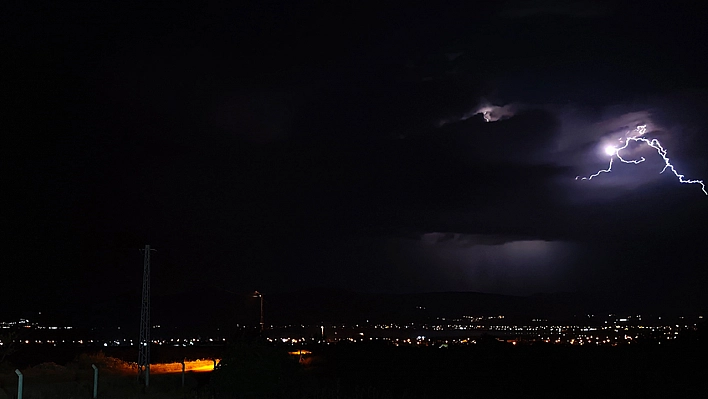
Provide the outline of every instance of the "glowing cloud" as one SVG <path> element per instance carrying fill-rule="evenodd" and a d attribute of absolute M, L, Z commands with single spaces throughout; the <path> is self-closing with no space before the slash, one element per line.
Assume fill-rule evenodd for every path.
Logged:
<path fill-rule="evenodd" d="M 502 106 L 486 105 L 479 108 L 474 114 L 482 114 L 486 122 L 494 122 L 499 120 L 508 118 L 514 115 L 515 111 L 512 105 L 508 105 Z"/>
<path fill-rule="evenodd" d="M 699 184 L 705 195 L 708 195 L 703 180 L 695 180 L 685 179 L 684 174 L 679 174 L 671 163 L 667 155 L 667 151 L 657 139 L 649 139 L 642 137 L 646 132 L 646 125 L 639 125 L 632 131 L 627 132 L 623 145 L 617 148 L 610 146 L 605 147 L 605 153 L 611 157 L 607 169 L 602 169 L 591 175 L 584 177 L 577 176 L 575 180 L 591 180 L 603 173 L 607 173 L 611 172 L 615 155 L 620 162 L 627 163 L 638 164 L 645 161 L 644 157 L 634 160 L 624 159 L 619 152 L 626 149 L 631 142 L 641 142 L 656 150 L 665 162 L 665 166 L 660 173 L 664 173 L 668 168 L 677 177 L 679 182 L 683 184 Z M 618 140 L 623 142 L 623 139 Z"/>

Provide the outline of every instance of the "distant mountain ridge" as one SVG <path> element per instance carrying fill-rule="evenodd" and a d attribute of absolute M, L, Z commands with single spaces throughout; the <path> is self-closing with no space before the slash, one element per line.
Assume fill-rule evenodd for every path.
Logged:
<path fill-rule="evenodd" d="M 359 324 L 368 322 L 424 323 L 443 318 L 459 318 L 465 316 L 488 316 L 503 315 L 511 322 L 521 323 L 536 319 L 568 321 L 591 314 L 662 314 L 666 316 L 697 313 L 695 308 L 664 304 L 646 303 L 639 305 L 613 302 L 611 298 L 572 293 L 537 294 L 529 296 L 517 296 L 471 292 L 440 292 L 397 294 L 385 293 L 365 293 L 332 289 L 305 289 L 287 293 L 264 294 L 264 315 L 266 325 L 310 324 Z M 260 300 L 251 293 L 236 293 L 211 288 L 185 293 L 152 297 L 152 325 L 199 328 L 230 328 L 238 326 L 259 324 Z M 72 325 L 80 327 L 115 326 L 137 330 L 140 319 L 140 296 L 134 292 L 122 294 L 111 299 L 94 303 L 82 303 L 61 312 L 59 318 Z"/>

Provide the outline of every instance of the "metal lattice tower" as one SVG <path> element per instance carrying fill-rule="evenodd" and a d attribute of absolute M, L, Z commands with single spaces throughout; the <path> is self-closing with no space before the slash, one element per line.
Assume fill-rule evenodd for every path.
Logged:
<path fill-rule="evenodd" d="M 139 347 L 138 362 L 138 380 L 143 378 L 147 387 L 149 383 L 150 345 L 150 258 L 150 245 L 146 245 L 144 250 L 144 266 L 142 286 L 142 299 L 140 329 Z"/>

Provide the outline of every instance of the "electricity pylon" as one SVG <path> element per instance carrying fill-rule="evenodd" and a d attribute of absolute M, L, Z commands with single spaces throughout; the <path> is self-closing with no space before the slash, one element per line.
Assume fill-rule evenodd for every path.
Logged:
<path fill-rule="evenodd" d="M 150 245 L 146 245 L 144 249 L 144 265 L 142 287 L 142 299 L 139 343 L 138 366 L 138 382 L 142 377 L 145 382 L 145 387 L 149 386 L 150 350 L 150 332 L 151 328 L 150 321 L 150 251 L 151 253 Z"/>

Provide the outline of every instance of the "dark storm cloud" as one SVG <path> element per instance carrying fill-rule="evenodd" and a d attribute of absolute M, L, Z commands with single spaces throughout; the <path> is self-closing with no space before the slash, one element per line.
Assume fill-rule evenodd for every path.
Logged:
<path fill-rule="evenodd" d="M 671 262 L 671 245 L 661 245 L 648 249 L 644 245 L 672 237 L 672 242 L 698 243 L 700 235 L 676 228 L 684 223 L 703 231 L 701 220 L 705 220 L 705 210 L 701 210 L 702 193 L 697 186 L 679 185 L 674 175 L 660 174 L 663 163 L 653 149 L 631 148 L 626 156 L 644 156 L 648 160 L 642 165 L 615 165 L 612 173 L 589 182 L 576 182 L 574 171 L 605 169 L 608 159 L 602 148 L 607 143 L 613 143 L 640 124 L 647 126 L 647 137 L 661 139 L 675 161 L 698 175 L 705 170 L 705 154 L 695 150 L 695 145 L 702 142 L 705 129 L 689 110 L 696 107 L 696 95 L 680 100 L 680 95 L 658 96 L 651 100 L 623 103 L 609 102 L 604 106 L 577 104 L 526 104 L 504 120 L 485 122 L 481 114 L 429 131 L 428 140 L 456 138 L 447 156 L 465 158 L 465 168 L 457 170 L 456 177 L 465 182 L 477 196 L 460 189 L 455 195 L 460 200 L 453 209 L 444 205 L 446 201 L 432 193 L 426 197 L 427 212 L 410 212 L 410 218 L 419 220 L 423 232 L 420 241 L 425 247 L 410 250 L 411 254 L 426 251 L 428 258 L 441 269 L 436 284 L 468 289 L 491 290 L 519 293 L 559 284 L 583 290 L 593 290 L 592 283 L 606 274 L 615 276 L 608 288 L 630 283 L 637 292 L 647 289 L 646 285 L 631 283 L 628 273 L 657 273 L 655 258 Z M 551 275 L 536 268 L 527 269 L 526 286 L 512 287 L 511 259 L 508 250 L 494 249 L 510 242 L 539 242 L 537 248 L 553 247 L 552 252 L 567 254 L 561 262 L 548 257 L 543 262 L 563 269 L 563 273 Z M 695 258 L 689 250 L 683 255 L 686 260 Z M 675 213 L 682 203 L 688 212 Z M 468 278 L 478 283 L 464 287 Z M 463 255 L 465 248 L 479 248 Z"/>
<path fill-rule="evenodd" d="M 300 115 L 298 124 L 294 130 L 301 137 L 332 141 L 367 138 L 401 138 L 423 134 L 444 119 L 458 119 L 476 107 L 479 100 L 479 89 L 476 82 L 469 79 L 450 78 L 428 81 L 418 81 L 401 78 L 396 69 L 381 76 L 366 77 L 362 82 L 361 77 L 348 75 L 338 76 L 337 80 L 323 82 L 317 86 L 319 92 L 315 101 Z"/>
<path fill-rule="evenodd" d="M 562 125 L 555 157 L 557 163 L 577 170 L 579 175 L 586 176 L 608 167 L 609 156 L 605 152 L 606 146 L 619 147 L 623 145 L 627 137 L 635 134 L 638 125 L 646 126 L 645 138 L 650 139 L 657 139 L 666 150 L 672 164 L 676 165 L 680 173 L 700 179 L 705 173 L 705 167 L 701 166 L 706 155 L 694 151 L 696 145 L 702 142 L 701 130 L 705 131 L 695 117 L 688 117 L 685 112 L 672 112 L 670 107 L 665 107 L 666 101 L 656 98 L 650 101 L 625 104 L 609 104 L 603 107 L 559 106 L 555 108 Z M 597 194 L 625 194 L 631 191 L 644 190 L 659 182 L 669 184 L 672 180 L 677 184 L 676 177 L 671 173 L 660 173 L 664 166 L 663 158 L 655 150 L 644 143 L 631 143 L 622 153 L 623 157 L 630 160 L 644 158 L 645 161 L 637 165 L 614 162 L 612 173 L 604 174 L 593 180 L 587 185 L 595 188 L 594 193 L 588 192 L 587 187 L 579 188 L 595 199 Z M 688 187 L 676 187 L 680 190 L 684 190 Z"/>
<path fill-rule="evenodd" d="M 437 232 L 427 233 L 420 236 L 420 240 L 425 243 L 432 244 L 437 244 L 448 245 L 452 247 L 462 248 L 466 248 L 479 245 L 502 245 L 509 242 L 520 241 L 524 240 L 524 238 L 520 236 L 507 236 L 488 234 L 490 235 L 474 234 L 447 233 Z"/>
<path fill-rule="evenodd" d="M 490 3 L 433 9 L 378 5 L 360 14 L 327 7 L 326 13 L 289 3 L 272 11 L 257 3 L 245 8 L 166 10 L 134 6 L 115 13 L 67 12 L 35 19 L 7 59 L 17 63 L 18 79 L 9 74 L 11 111 L 21 115 L 7 170 L 27 174 L 21 180 L 10 176 L 13 218 L 10 263 L 17 264 L 28 284 L 35 276 L 43 279 L 32 291 L 40 294 L 59 275 L 81 288 L 94 276 L 115 282 L 114 290 L 139 283 L 141 260 L 135 249 L 149 242 L 161 251 L 163 292 L 216 281 L 235 290 L 277 290 L 326 285 L 365 290 L 477 290 L 513 293 L 566 290 L 578 288 L 615 290 L 672 280 L 677 285 L 704 270 L 692 266 L 704 245 L 706 209 L 702 192 L 656 170 L 656 164 L 628 165 L 590 182 L 573 179 L 607 166 L 601 147 L 638 123 L 647 123 L 688 177 L 706 178 L 705 95 L 683 95 L 679 89 L 705 83 L 705 25 L 695 14 L 688 20 L 672 4 L 644 19 L 648 6 L 627 8 L 621 16 L 588 2 L 522 2 L 500 6 Z M 493 105 L 489 123 L 479 111 Z M 124 247 L 139 258 L 121 252 Z"/>
<path fill-rule="evenodd" d="M 298 109 L 308 101 L 308 92 L 304 89 L 299 90 L 296 88 L 281 88 L 277 90 L 246 91 L 238 93 L 225 93 L 210 102 L 205 118 L 214 126 L 235 137 L 252 142 L 265 143 L 281 141 L 287 138 L 290 133 L 291 127 Z"/>
<path fill-rule="evenodd" d="M 504 17 L 515 18 L 520 18 L 535 17 L 547 15 L 590 18 L 605 15 L 609 10 L 606 4 L 596 1 L 570 1 L 548 0 L 539 0 L 535 1 L 513 2 L 506 4 L 500 15 Z"/>
<path fill-rule="evenodd" d="M 568 265 L 577 248 L 571 243 L 521 239 L 516 240 L 511 237 L 433 233 L 415 240 L 391 238 L 387 240 L 386 246 L 390 249 L 389 258 L 393 264 L 407 264 L 406 273 L 409 283 L 408 290 L 420 290 L 422 286 L 432 286 L 434 290 L 445 290 L 491 292 L 519 295 L 525 295 L 545 290 L 563 281 L 567 283 Z M 469 241 L 476 241 L 471 246 Z"/>
<path fill-rule="evenodd" d="M 548 160 L 539 158 L 539 154 L 546 152 L 547 148 L 552 145 L 558 132 L 558 122 L 554 115 L 544 110 L 538 109 L 527 109 L 518 111 L 512 116 L 493 122 L 486 122 L 480 115 L 455 123 L 449 123 L 440 128 L 440 134 L 450 134 L 468 137 L 470 156 L 480 161 L 492 163 L 505 162 L 542 164 Z"/>

